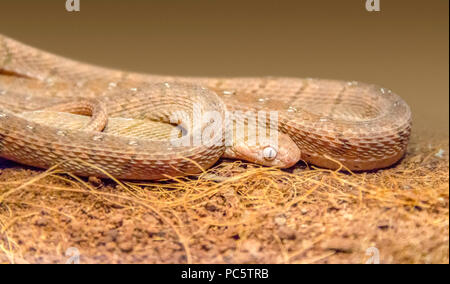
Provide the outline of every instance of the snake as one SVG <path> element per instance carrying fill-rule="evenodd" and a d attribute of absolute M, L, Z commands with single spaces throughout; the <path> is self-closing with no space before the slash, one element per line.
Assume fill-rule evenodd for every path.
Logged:
<path fill-rule="evenodd" d="M 267 166 L 290 168 L 300 161 L 322 168 L 367 171 L 385 168 L 398 162 L 405 155 L 411 131 L 412 117 L 410 108 L 404 100 L 392 91 L 374 84 L 352 81 L 306 78 L 276 77 L 190 77 L 144 74 L 102 67 L 70 59 L 35 48 L 0 34 L 0 157 L 30 166 L 47 169 L 56 165 L 63 170 L 81 176 L 114 177 L 127 180 L 156 180 L 174 176 L 183 176 L 197 174 L 213 166 L 222 158 L 238 159 Z M 276 139 L 259 139 L 268 133 L 273 127 Z M 257 142 L 249 138 L 256 133 Z M 236 125 L 244 126 L 240 133 Z"/>

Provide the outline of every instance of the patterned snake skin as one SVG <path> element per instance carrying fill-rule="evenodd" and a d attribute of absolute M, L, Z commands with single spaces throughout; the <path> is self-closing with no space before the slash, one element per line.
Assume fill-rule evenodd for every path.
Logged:
<path fill-rule="evenodd" d="M 63 169 L 79 175 L 105 177 L 107 172 L 117 178 L 148 180 L 196 173 L 213 165 L 221 156 L 244 159 L 269 166 L 290 167 L 300 160 L 322 167 L 336 169 L 342 165 L 351 170 L 369 170 L 387 167 L 400 160 L 406 151 L 411 129 L 411 112 L 409 106 L 398 96 L 389 90 L 365 83 L 330 80 L 264 77 L 260 78 L 196 78 L 147 75 L 108 69 L 81 63 L 41 51 L 0 35 L 0 157 L 45 169 L 57 164 Z M 189 124 L 189 119 L 201 113 L 214 112 L 224 118 L 227 111 L 239 113 L 265 111 L 275 111 L 279 114 L 277 126 L 280 131 L 275 156 L 269 159 L 261 154 L 267 145 L 246 146 L 241 144 L 228 147 L 221 143 L 230 128 L 224 119 L 217 131 L 211 131 L 210 121 Z M 193 134 L 208 132 L 213 143 L 175 146 L 168 142 L 168 132 L 173 132 L 174 124 L 181 123 L 187 130 L 187 139 L 194 139 Z M 173 122 L 173 113 L 178 111 L 189 116 Z M 68 106 L 75 101 L 77 105 L 75 109 Z"/>

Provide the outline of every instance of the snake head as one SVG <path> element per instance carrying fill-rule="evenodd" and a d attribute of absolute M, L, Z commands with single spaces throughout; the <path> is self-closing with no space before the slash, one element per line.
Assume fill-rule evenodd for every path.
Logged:
<path fill-rule="evenodd" d="M 278 145 L 274 146 L 269 143 L 261 145 L 251 146 L 244 141 L 238 142 L 233 146 L 227 148 L 224 155 L 225 158 L 239 159 L 266 166 L 270 166 L 282 168 L 288 168 L 294 166 L 301 158 L 301 151 L 292 139 L 287 135 L 283 133 L 278 133 Z"/>

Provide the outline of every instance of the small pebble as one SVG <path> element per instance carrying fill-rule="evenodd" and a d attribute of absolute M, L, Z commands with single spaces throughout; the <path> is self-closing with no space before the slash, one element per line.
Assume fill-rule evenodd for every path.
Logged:
<path fill-rule="evenodd" d="M 441 149 L 434 155 L 439 158 L 443 158 L 443 156 L 445 152 L 445 150 Z"/>
<path fill-rule="evenodd" d="M 94 176 L 90 176 L 88 180 L 89 182 L 90 183 L 96 186 L 99 186 L 103 184 L 101 179 L 98 178 Z"/>
<path fill-rule="evenodd" d="M 286 224 L 286 218 L 281 216 L 279 216 L 275 218 L 275 223 L 280 226 L 282 226 Z"/>
<path fill-rule="evenodd" d="M 110 251 L 110 252 L 115 250 L 116 246 L 117 245 L 113 242 L 108 242 L 105 246 L 106 250 Z"/>
<path fill-rule="evenodd" d="M 122 252 L 127 253 L 132 252 L 134 248 L 133 243 L 128 241 L 129 242 L 124 242 L 119 244 L 119 247 Z"/>
<path fill-rule="evenodd" d="M 294 229 L 286 227 L 281 227 L 278 231 L 278 236 L 281 238 L 279 239 L 294 240 L 296 239 L 296 232 Z"/>

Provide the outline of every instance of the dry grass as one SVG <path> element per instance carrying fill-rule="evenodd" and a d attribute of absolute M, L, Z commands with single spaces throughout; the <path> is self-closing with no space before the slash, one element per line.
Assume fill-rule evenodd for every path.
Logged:
<path fill-rule="evenodd" d="M 81 262 L 214 263 L 362 263 L 367 260 L 366 251 L 369 247 L 376 247 L 380 252 L 380 260 L 384 263 L 449 263 L 448 239 L 449 235 L 449 147 L 447 138 L 428 143 L 414 138 L 407 155 L 401 163 L 389 169 L 367 173 L 348 173 L 310 168 L 300 165 L 289 172 L 242 163 L 225 161 L 196 177 L 173 179 L 161 182 L 137 183 L 81 179 L 66 173 L 59 172 L 57 168 L 42 172 L 10 164 L 0 173 L 0 262 L 10 263 L 23 262 L 65 262 L 66 248 L 75 247 L 81 252 Z"/>

